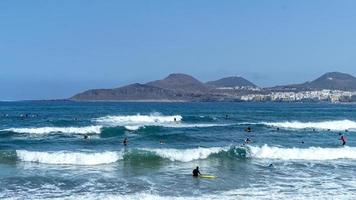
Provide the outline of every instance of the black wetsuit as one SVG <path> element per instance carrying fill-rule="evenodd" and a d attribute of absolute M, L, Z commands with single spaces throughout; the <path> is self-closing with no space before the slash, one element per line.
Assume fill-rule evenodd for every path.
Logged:
<path fill-rule="evenodd" d="M 345 136 L 341 136 L 340 140 L 342 141 L 342 142 L 343 147 L 346 143 L 346 139 Z"/>
<path fill-rule="evenodd" d="M 197 169 L 194 169 L 193 172 L 192 172 L 194 177 L 198 177 L 200 173 L 201 172 Z"/>

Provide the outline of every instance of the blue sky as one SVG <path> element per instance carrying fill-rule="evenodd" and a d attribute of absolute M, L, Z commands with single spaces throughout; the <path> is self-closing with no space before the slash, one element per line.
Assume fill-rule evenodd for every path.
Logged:
<path fill-rule="evenodd" d="M 83 90 L 91 88 L 111 88 L 135 82 L 144 82 L 162 78 L 173 72 L 188 73 L 203 81 L 214 80 L 225 76 L 240 75 L 261 86 L 268 86 L 302 82 L 313 79 L 328 71 L 339 71 L 356 75 L 356 1 L 319 1 L 315 0 L 285 1 L 226 0 L 222 1 L 181 0 L 177 1 L 157 0 L 147 1 L 141 0 L 119 1 L 115 0 L 95 1 L 86 0 L 20 1 L 2 0 L 0 6 L 0 99 L 5 100 L 65 98 Z"/>

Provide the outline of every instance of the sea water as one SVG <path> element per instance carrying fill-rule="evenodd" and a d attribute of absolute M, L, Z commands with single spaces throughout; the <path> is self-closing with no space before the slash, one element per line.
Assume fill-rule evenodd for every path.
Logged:
<path fill-rule="evenodd" d="M 356 106 L 351 104 L 298 103 L 87 103 L 59 101 L 37 102 L 0 102 L 0 199 L 183 199 L 356 199 Z M 198 165 L 202 174 L 215 175 L 215 179 L 192 178 L 191 172 Z M 341 146 L 339 133 L 345 134 L 348 140 L 346 146 Z M 129 140 L 128 145 L 124 146 L 122 142 L 125 137 Z M 250 139 L 252 143 L 244 144 L 246 138 Z M 248 127 L 252 128 L 251 132 L 244 131 Z M 83 139 L 86 134 L 90 139 Z"/>

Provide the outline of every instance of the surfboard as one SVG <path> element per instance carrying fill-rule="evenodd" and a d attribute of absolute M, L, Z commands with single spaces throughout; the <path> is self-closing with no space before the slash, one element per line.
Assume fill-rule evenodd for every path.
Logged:
<path fill-rule="evenodd" d="M 198 177 L 208 179 L 215 179 L 216 177 L 217 176 L 209 175 L 201 175 Z"/>

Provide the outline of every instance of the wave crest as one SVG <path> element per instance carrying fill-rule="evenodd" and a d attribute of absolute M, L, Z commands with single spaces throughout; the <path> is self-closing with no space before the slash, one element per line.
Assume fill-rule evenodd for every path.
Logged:
<path fill-rule="evenodd" d="M 136 115 L 129 115 L 123 116 L 125 115 L 112 116 L 108 116 L 102 117 L 95 119 L 96 122 L 107 125 L 112 125 L 117 126 L 117 125 L 121 126 L 132 125 L 138 125 L 143 124 L 141 125 L 150 124 L 159 124 L 166 123 L 179 122 L 182 120 L 182 116 L 178 115 L 168 116 L 164 116 L 159 114 L 143 115 L 138 114 Z"/>
<path fill-rule="evenodd" d="M 346 159 L 356 159 L 356 147 L 328 148 L 315 147 L 303 148 L 289 148 L 271 147 L 267 145 L 263 145 L 265 146 L 259 147 L 249 146 L 249 153 L 251 158 L 268 159 L 292 160 L 325 160 Z"/>
<path fill-rule="evenodd" d="M 152 126 L 158 126 L 170 128 L 202 128 L 209 127 L 228 126 L 232 124 L 206 124 L 202 123 L 198 124 L 192 124 L 182 123 L 183 117 L 179 115 L 165 116 L 158 113 L 155 113 L 150 115 L 143 115 L 137 114 L 139 115 L 113 116 L 107 116 L 98 118 L 94 120 L 95 122 L 105 126 L 122 126 L 126 129 L 132 131 L 138 130 L 145 127 Z"/>
<path fill-rule="evenodd" d="M 301 129 L 312 128 L 322 130 L 326 130 L 328 129 L 336 131 L 352 130 L 356 130 L 356 123 L 355 121 L 347 120 L 336 120 L 332 121 L 312 122 L 288 121 L 282 122 L 264 122 L 263 124 L 267 125 L 268 126 L 293 129 Z"/>
<path fill-rule="evenodd" d="M 85 134 L 94 133 L 99 134 L 101 131 L 102 126 L 86 126 L 84 127 L 43 127 L 23 128 L 12 128 L 1 130 L 4 131 L 9 131 L 17 133 L 21 133 L 40 134 L 59 133 L 68 133 Z"/>
<path fill-rule="evenodd" d="M 123 159 L 123 154 L 119 152 L 113 152 L 109 151 L 97 153 L 83 152 L 68 152 L 64 151 L 56 152 L 44 152 L 34 151 L 20 150 L 16 150 L 17 157 L 22 161 L 30 162 L 34 162 L 48 164 L 60 164 L 83 165 L 96 165 L 113 163 L 119 160 Z"/>
<path fill-rule="evenodd" d="M 227 151 L 231 148 L 229 147 L 216 147 L 206 148 L 198 147 L 200 148 L 190 149 L 161 149 L 152 149 L 144 148 L 140 149 L 142 150 L 154 153 L 160 157 L 168 159 L 172 161 L 189 162 L 195 160 L 204 159 L 208 158 L 211 154 L 216 154 L 223 151 Z"/>

